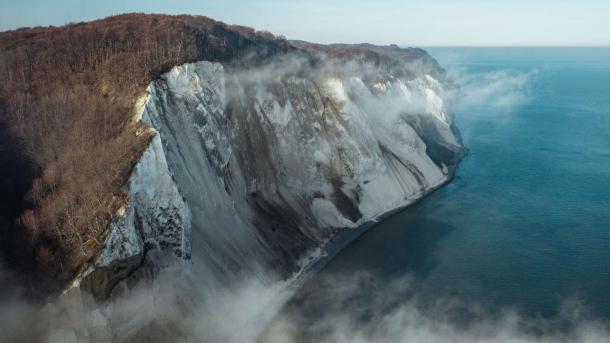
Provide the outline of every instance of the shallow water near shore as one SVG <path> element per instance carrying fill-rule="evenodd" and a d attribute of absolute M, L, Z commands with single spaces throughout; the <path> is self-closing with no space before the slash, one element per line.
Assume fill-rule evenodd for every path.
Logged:
<path fill-rule="evenodd" d="M 594 320 L 607 321 L 610 317 L 610 50 L 605 48 L 513 48 L 429 48 L 430 52 L 463 87 L 463 97 L 454 102 L 455 120 L 470 153 L 462 162 L 453 181 L 413 206 L 375 226 L 343 250 L 317 275 L 308 281 L 279 317 L 299 318 L 297 327 L 303 335 L 331 312 L 344 314 L 357 308 L 359 322 L 366 322 L 407 303 L 427 310 L 439 306 L 440 299 L 469 309 L 456 315 L 460 320 L 469 317 L 463 313 L 499 313 L 508 309 L 525 318 L 547 319 L 562 316 L 568 303 Z M 333 329 L 332 325 L 316 332 L 317 340 Z"/>

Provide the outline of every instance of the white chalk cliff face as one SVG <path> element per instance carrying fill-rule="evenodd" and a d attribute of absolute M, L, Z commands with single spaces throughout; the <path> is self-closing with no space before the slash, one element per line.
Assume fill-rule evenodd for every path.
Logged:
<path fill-rule="evenodd" d="M 288 295 L 284 294 L 306 269 L 331 247 L 330 241 L 393 210 L 406 206 L 449 180 L 463 150 L 442 100 L 443 84 L 429 75 L 413 73 L 403 77 L 371 67 L 366 70 L 330 62 L 317 66 L 307 66 L 301 61 L 282 60 L 265 66 L 249 69 L 223 66 L 219 63 L 202 61 L 175 67 L 151 85 L 141 111 L 141 119 L 158 132 L 133 172 L 127 187 L 130 197 L 128 205 L 117 215 L 103 251 L 79 282 L 98 296 L 107 297 L 143 279 L 152 280 L 163 274 L 166 267 L 178 265 L 188 273 L 189 286 L 198 291 L 191 301 L 205 303 L 207 319 L 201 330 L 206 339 L 236 341 L 252 339 L 261 323 L 262 308 L 280 304 Z M 214 323 L 226 320 L 229 315 L 239 329 L 224 333 Z M 254 292 L 259 301 L 255 304 L 246 303 L 245 296 Z M 256 285 L 245 290 L 244 283 Z"/>

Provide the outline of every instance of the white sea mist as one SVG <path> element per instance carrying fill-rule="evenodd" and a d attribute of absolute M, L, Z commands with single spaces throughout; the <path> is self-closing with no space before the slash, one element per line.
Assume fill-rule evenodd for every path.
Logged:
<path fill-rule="evenodd" d="M 390 280 L 380 280 L 366 271 L 350 275 L 327 274 L 315 284 L 322 292 L 307 292 L 307 299 L 301 299 L 305 305 L 300 305 L 310 309 L 323 304 L 324 312 L 307 313 L 301 309 L 284 311 L 260 338 L 259 342 L 331 342 L 336 343 L 359 342 L 431 342 L 436 343 L 465 342 L 583 342 L 587 343 L 606 342 L 610 339 L 610 326 L 608 320 L 594 317 L 583 304 L 576 299 L 564 299 L 560 313 L 552 318 L 533 317 L 525 315 L 515 308 L 493 309 L 477 303 L 466 303 L 458 298 L 444 297 L 431 302 L 422 300 L 414 285 L 414 279 L 409 275 L 397 277 Z"/>

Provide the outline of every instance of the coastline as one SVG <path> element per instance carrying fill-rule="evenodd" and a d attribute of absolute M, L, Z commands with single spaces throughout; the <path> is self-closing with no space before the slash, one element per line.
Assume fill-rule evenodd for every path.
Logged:
<path fill-rule="evenodd" d="M 370 220 L 355 228 L 342 230 L 335 236 L 328 241 L 324 246 L 320 247 L 323 251 L 319 259 L 312 261 L 293 277 L 293 282 L 289 284 L 286 290 L 293 293 L 287 299 L 288 303 L 296 291 L 302 287 L 307 282 L 316 274 L 320 272 L 329 263 L 342 251 L 365 234 L 389 218 L 408 210 L 415 205 L 419 203 L 433 193 L 447 185 L 453 181 L 457 173 L 459 166 L 463 159 L 469 155 L 469 151 L 466 147 L 462 147 L 461 151 L 457 153 L 455 159 L 449 169 L 446 180 L 431 188 L 423 192 L 414 200 L 387 212 L 381 214 L 372 220 Z M 461 143 L 461 137 L 458 130 L 458 135 Z"/>

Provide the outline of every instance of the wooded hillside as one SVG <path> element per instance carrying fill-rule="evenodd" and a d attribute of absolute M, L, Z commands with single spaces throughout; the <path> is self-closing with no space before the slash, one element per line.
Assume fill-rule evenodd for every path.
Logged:
<path fill-rule="evenodd" d="M 205 17 L 127 14 L 87 23 L 72 24 L 62 27 L 40 27 L 0 33 L 0 171 L 1 181 L 0 238 L 10 263 L 21 268 L 53 288 L 59 287 L 103 246 L 103 240 L 113 215 L 127 198 L 122 188 L 136 162 L 151 138 L 141 123 L 135 123 L 132 119 L 135 102 L 152 80 L 173 66 L 202 59 L 227 62 L 238 60 L 252 52 L 259 58 L 294 49 L 283 39 L 245 27 L 227 25 Z"/>

